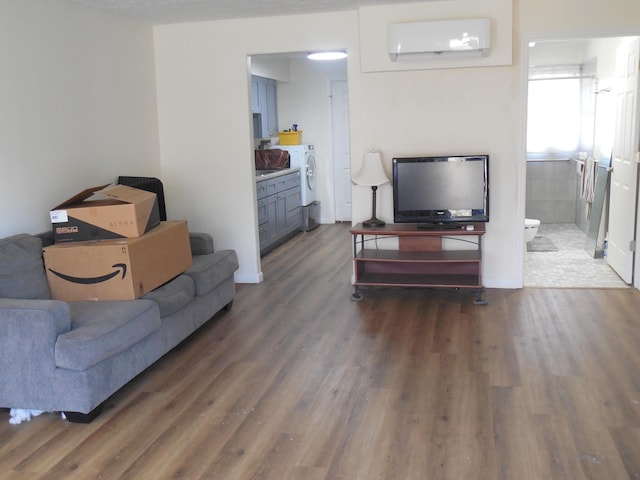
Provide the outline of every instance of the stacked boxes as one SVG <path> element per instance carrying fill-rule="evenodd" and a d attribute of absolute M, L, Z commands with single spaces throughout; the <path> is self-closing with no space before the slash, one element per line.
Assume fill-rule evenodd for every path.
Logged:
<path fill-rule="evenodd" d="M 108 189 L 97 187 L 83 191 L 52 210 L 51 215 L 55 244 L 44 249 L 45 268 L 52 298 L 67 301 L 129 300 L 140 297 L 177 276 L 190 267 L 192 262 L 187 221 L 159 221 L 156 194 L 126 186 L 119 185 Z"/>

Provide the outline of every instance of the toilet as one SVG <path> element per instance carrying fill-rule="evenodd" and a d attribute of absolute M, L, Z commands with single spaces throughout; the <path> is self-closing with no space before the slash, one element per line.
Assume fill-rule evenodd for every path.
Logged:
<path fill-rule="evenodd" d="M 538 229 L 540 225 L 540 220 L 536 219 L 525 219 L 525 224 L 524 229 L 525 227 L 524 237 L 525 243 L 531 241 L 536 236 Z"/>

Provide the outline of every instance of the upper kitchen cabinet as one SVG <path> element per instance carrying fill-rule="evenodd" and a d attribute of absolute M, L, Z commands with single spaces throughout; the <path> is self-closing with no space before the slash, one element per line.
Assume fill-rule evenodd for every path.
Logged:
<path fill-rule="evenodd" d="M 277 82 L 273 79 L 252 75 L 252 112 L 256 121 L 254 123 L 254 134 L 256 138 L 267 137 L 273 137 L 278 135 L 277 108 Z M 259 125 L 259 132 L 255 127 Z"/>
<path fill-rule="evenodd" d="M 252 113 L 257 114 L 255 113 L 260 113 L 259 94 L 259 86 L 258 77 L 252 75 L 251 84 L 251 102 Z"/>

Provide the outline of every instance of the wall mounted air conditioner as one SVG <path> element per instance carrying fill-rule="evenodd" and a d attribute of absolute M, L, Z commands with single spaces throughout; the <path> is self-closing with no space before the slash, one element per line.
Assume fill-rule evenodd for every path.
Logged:
<path fill-rule="evenodd" d="M 490 47 L 491 23 L 489 18 L 482 19 L 467 19 L 393 24 L 388 26 L 388 52 L 392 61 L 402 61 L 425 60 L 441 58 L 477 57 L 489 55 Z"/>

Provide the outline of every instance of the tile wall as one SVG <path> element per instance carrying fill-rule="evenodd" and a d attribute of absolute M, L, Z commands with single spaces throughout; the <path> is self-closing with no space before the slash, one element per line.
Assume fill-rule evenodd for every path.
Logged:
<path fill-rule="evenodd" d="M 586 232 L 586 224 L 584 220 L 584 203 L 580 197 L 580 177 L 577 173 L 575 161 L 569 160 L 563 161 L 527 161 L 526 204 L 525 217 L 539 219 L 543 223 L 575 223 Z"/>

